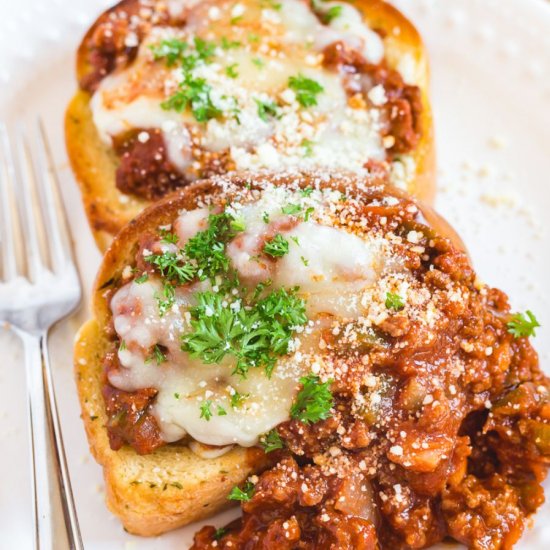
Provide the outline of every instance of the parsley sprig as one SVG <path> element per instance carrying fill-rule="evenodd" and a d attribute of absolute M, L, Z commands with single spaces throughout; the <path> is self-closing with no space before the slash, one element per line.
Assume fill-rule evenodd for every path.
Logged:
<path fill-rule="evenodd" d="M 145 261 L 155 267 L 165 279 L 182 285 L 194 279 L 196 273 L 196 269 L 193 265 L 186 263 L 184 258 L 181 253 L 166 251 L 161 254 L 152 254 L 144 257 Z"/>
<path fill-rule="evenodd" d="M 258 99 L 254 99 L 257 105 L 257 110 L 259 118 L 265 122 L 269 121 L 269 117 L 278 117 L 278 108 L 277 104 L 271 101 L 263 101 Z"/>
<path fill-rule="evenodd" d="M 528 309 L 525 314 L 521 313 L 517 313 L 513 315 L 511 320 L 507 324 L 508 332 L 514 336 L 514 338 L 536 336 L 536 328 L 541 326 L 533 313 Z"/>
<path fill-rule="evenodd" d="M 337 18 L 341 16 L 343 8 L 341 5 L 332 6 L 321 15 L 321 20 L 322 18 L 323 23 L 328 24 Z"/>
<path fill-rule="evenodd" d="M 185 71 L 189 71 L 204 63 L 210 63 L 215 54 L 215 44 L 204 40 L 199 37 L 195 37 L 192 45 L 177 38 L 163 40 L 158 44 L 150 46 L 152 52 L 155 60 L 165 59 L 168 67 L 174 66 L 179 62 Z"/>
<path fill-rule="evenodd" d="M 250 501 L 253 495 L 255 487 L 253 483 L 248 480 L 244 485 L 242 490 L 238 487 L 234 487 L 231 491 L 227 498 L 230 500 L 234 500 L 244 502 Z"/>
<path fill-rule="evenodd" d="M 214 540 L 219 541 L 227 533 L 227 529 L 223 528 L 217 528 L 213 535 Z"/>
<path fill-rule="evenodd" d="M 274 451 L 280 449 L 284 448 L 284 443 L 276 429 L 272 429 L 272 430 L 264 435 L 260 439 L 260 443 L 266 454 Z"/>
<path fill-rule="evenodd" d="M 307 424 L 317 422 L 331 417 L 330 409 L 334 406 L 334 402 L 330 387 L 332 380 L 323 383 L 318 376 L 311 374 L 307 376 L 299 379 L 302 387 L 295 400 L 290 411 L 291 418 L 299 420 Z"/>
<path fill-rule="evenodd" d="M 218 274 L 227 272 L 229 267 L 229 260 L 225 254 L 225 243 L 233 237 L 240 231 L 244 230 L 244 224 L 227 213 L 209 215 L 209 223 L 207 229 L 199 232 L 187 242 L 183 249 L 176 252 L 166 251 L 160 254 L 151 254 L 143 257 L 145 261 L 155 267 L 169 285 L 183 285 L 197 278 L 203 280 L 214 277 Z M 173 289 L 167 288 L 165 283 L 164 298 L 170 298 Z"/>
<path fill-rule="evenodd" d="M 400 295 L 393 293 L 387 292 L 386 294 L 385 305 L 387 309 L 392 309 L 398 311 L 404 308 L 405 304 L 403 299 Z"/>
<path fill-rule="evenodd" d="M 174 110 L 180 113 L 184 111 L 189 107 L 193 115 L 198 122 L 206 122 L 211 119 L 221 116 L 222 112 L 213 102 L 211 96 L 212 87 L 208 84 L 204 78 L 195 78 L 188 73 L 180 84 L 179 89 L 174 94 L 165 101 L 161 103 L 161 107 L 165 110 Z"/>
<path fill-rule="evenodd" d="M 249 393 L 243 394 L 238 393 L 240 392 L 235 391 L 232 395 L 231 393 L 230 403 L 232 408 L 240 408 L 244 402 L 250 395 Z"/>
<path fill-rule="evenodd" d="M 182 350 L 187 352 L 208 364 L 219 363 L 229 354 L 238 360 L 233 373 L 245 377 L 251 367 L 264 367 L 268 376 L 270 376 L 278 356 L 286 354 L 295 328 L 304 325 L 307 320 L 304 301 L 296 296 L 295 290 L 288 291 L 284 288 L 272 291 L 269 295 L 253 304 L 243 305 L 240 297 L 231 303 L 223 296 L 210 291 L 197 293 L 197 306 L 190 309 L 192 331 L 182 336 Z"/>
<path fill-rule="evenodd" d="M 182 112 L 189 108 L 198 122 L 206 122 L 211 119 L 221 116 L 222 112 L 214 103 L 211 96 L 212 87 L 208 84 L 204 78 L 195 78 L 191 72 L 198 66 L 210 63 L 215 54 L 215 44 L 196 37 L 192 44 L 177 39 L 163 40 L 160 44 L 151 46 L 152 51 L 155 59 L 165 59 L 168 68 L 180 64 L 183 72 L 183 78 L 176 92 L 160 105 L 164 110 L 174 110 L 178 112 Z"/>
<path fill-rule="evenodd" d="M 306 77 L 299 73 L 297 76 L 291 76 L 288 82 L 289 88 L 296 92 L 296 98 L 300 105 L 305 108 L 317 105 L 317 96 L 324 91 L 324 87 L 314 80 Z"/>
<path fill-rule="evenodd" d="M 285 255 L 289 252 L 289 242 L 283 235 L 278 233 L 274 238 L 264 244 L 263 251 L 268 255 L 274 257 L 281 257 Z"/>
<path fill-rule="evenodd" d="M 228 271 L 229 265 L 229 261 L 225 253 L 225 244 L 238 232 L 244 229 L 244 225 L 240 225 L 232 216 L 226 213 L 209 215 L 209 224 L 207 229 L 199 232 L 186 243 L 184 251 L 187 257 L 195 261 L 198 277 L 202 280 L 213 277 L 220 272 L 224 273 Z"/>

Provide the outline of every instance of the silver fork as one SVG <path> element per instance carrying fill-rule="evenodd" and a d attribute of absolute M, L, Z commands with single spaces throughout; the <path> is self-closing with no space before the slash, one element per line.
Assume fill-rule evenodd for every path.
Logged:
<path fill-rule="evenodd" d="M 31 456 L 33 518 L 34 522 L 34 548 L 49 550 L 60 547 L 54 533 L 52 496 L 57 489 L 61 496 L 66 530 L 70 547 L 79 550 L 83 548 L 77 519 L 61 432 L 48 353 L 48 334 L 50 328 L 76 308 L 82 298 L 78 273 L 73 260 L 72 249 L 49 146 L 41 123 L 37 122 L 31 131 L 25 131 L 23 126 L 17 126 L 10 140 L 6 126 L 0 122 L 0 149 L 3 162 L 0 177 L 0 321 L 17 334 L 24 344 Z M 53 479 L 49 474 L 49 465 L 52 461 L 57 475 Z M 54 457 L 49 451 L 53 441 Z"/>

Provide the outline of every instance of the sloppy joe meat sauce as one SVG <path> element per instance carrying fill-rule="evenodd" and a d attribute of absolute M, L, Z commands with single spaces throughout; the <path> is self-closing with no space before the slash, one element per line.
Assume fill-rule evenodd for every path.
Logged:
<path fill-rule="evenodd" d="M 380 84 L 384 88 L 386 96 L 385 104 L 380 107 L 385 122 L 381 131 L 382 137 L 392 140 L 386 147 L 388 161 L 414 150 L 422 137 L 421 116 L 423 109 L 420 87 L 405 82 L 399 72 L 388 67 L 385 60 L 377 64 L 368 63 L 361 53 L 338 41 L 327 46 L 323 52 L 323 65 L 340 74 L 349 85 L 346 89 L 351 103 L 361 96 L 363 101 L 369 101 L 367 91 Z M 163 2 L 145 3 L 141 0 L 124 0 L 105 13 L 97 20 L 84 39 L 79 54 L 86 64 L 86 70 L 80 81 L 80 87 L 91 93 L 95 92 L 100 82 L 112 72 L 130 66 L 135 59 L 141 42 L 151 29 L 157 25 L 179 27 L 185 26 L 185 9 L 177 19 L 172 16 Z M 120 191 L 151 200 L 155 200 L 173 190 L 190 183 L 189 175 L 182 172 L 169 160 L 163 138 L 159 130 L 134 128 L 114 138 L 113 147 L 120 160 L 116 173 L 116 185 Z M 193 147 L 194 166 L 201 165 L 193 179 L 204 178 L 228 172 L 235 168 L 227 152 L 213 153 L 200 148 L 200 139 Z M 365 80 L 359 89 L 353 80 L 353 75 L 362 75 Z M 365 169 L 373 170 L 373 161 L 365 155 Z M 149 135 L 146 142 L 140 142 L 138 135 L 145 133 Z M 374 169 L 382 165 L 387 170 L 387 164 L 374 160 Z"/>
<path fill-rule="evenodd" d="M 416 287 L 431 300 L 421 315 L 409 307 L 383 312 L 373 321 L 373 337 L 359 338 L 352 323 L 336 321 L 320 334 L 320 346 L 326 353 L 320 376 L 330 380 L 334 403 L 329 418 L 309 425 L 294 418 L 276 427 L 285 448 L 272 453 L 274 467 L 248 480 L 255 486 L 250 499 L 242 503 L 243 516 L 221 531 L 207 526 L 196 535 L 193 549 L 326 549 L 423 548 L 449 537 L 478 550 L 510 549 L 521 535 L 529 516 L 545 501 L 541 484 L 546 475 L 550 444 L 549 382 L 539 368 L 538 357 L 527 338 L 513 336 L 506 327 L 512 316 L 506 295 L 479 282 L 465 253 L 427 223 L 413 202 L 380 187 L 348 189 L 344 198 L 335 202 L 335 223 L 342 227 L 380 234 L 395 243 L 405 269 L 413 274 Z M 125 415 L 123 428 L 114 429 L 115 421 L 108 424 L 113 449 L 125 442 L 146 453 L 162 443 L 147 406 L 155 399 L 151 392 L 115 392 L 106 384 L 107 409 L 112 420 L 133 401 L 135 416 Z M 111 355 L 107 357 L 107 368 L 116 368 Z M 155 237 L 145 236 L 143 247 Z"/>

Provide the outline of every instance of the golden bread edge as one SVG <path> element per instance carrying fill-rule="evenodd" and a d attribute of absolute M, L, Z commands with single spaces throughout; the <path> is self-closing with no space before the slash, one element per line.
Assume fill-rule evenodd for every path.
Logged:
<path fill-rule="evenodd" d="M 204 518 L 225 508 L 230 504 L 226 497 L 232 487 L 243 482 L 254 469 L 256 453 L 243 448 L 235 448 L 223 456 L 213 459 L 203 459 L 193 453 L 188 447 L 176 445 L 167 446 L 147 455 L 139 455 L 128 446 L 116 451 L 110 449 L 105 424 L 107 420 L 101 391 L 102 383 L 102 364 L 103 356 L 109 345 L 96 320 L 90 320 L 82 326 L 76 338 L 74 359 L 76 380 L 83 420 L 91 451 L 97 462 L 102 466 L 105 483 L 107 506 L 121 521 L 125 529 L 131 533 L 143 536 L 154 536 Z"/>

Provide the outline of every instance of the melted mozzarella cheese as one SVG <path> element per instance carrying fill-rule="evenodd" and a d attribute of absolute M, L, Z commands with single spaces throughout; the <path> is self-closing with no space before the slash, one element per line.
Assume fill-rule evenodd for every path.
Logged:
<path fill-rule="evenodd" d="M 125 73 L 106 77 L 101 83 L 100 87 L 91 99 L 91 107 L 94 123 L 102 140 L 108 144 L 112 144 L 112 137 L 122 134 L 135 128 L 150 129 L 160 129 L 166 145 L 168 157 L 175 167 L 185 173 L 191 161 L 191 141 L 188 129 L 181 121 L 181 115 L 173 111 L 162 109 L 158 97 L 140 96 L 130 102 L 118 100 L 113 102 L 105 98 L 124 81 Z"/>
<path fill-rule="evenodd" d="M 198 124 L 189 109 L 181 113 L 160 107 L 163 100 L 175 92 L 182 79 L 182 70 L 153 62 L 150 46 L 173 36 L 191 43 L 196 31 L 218 44 L 220 37 L 239 30 L 238 24 L 228 30 L 227 19 L 231 17 L 233 5 L 225 2 L 201 4 L 188 0 L 173 2 L 174 14 L 187 9 L 187 26 L 182 29 L 155 26 L 140 46 L 136 60 L 128 67 L 103 79 L 91 100 L 93 119 L 102 139 L 110 145 L 114 136 L 133 128 L 160 128 L 165 140 L 168 160 L 190 180 L 198 177 L 192 150 L 194 144 L 211 153 L 228 153 L 237 170 L 296 168 L 306 170 L 321 167 L 362 171 L 367 159 L 384 160 L 387 155 L 380 135 L 381 124 L 379 109 L 365 106 L 350 107 L 341 74 L 322 66 L 318 53 L 331 42 L 343 41 L 359 51 L 373 64 L 383 58 L 383 45 L 379 36 L 366 26 L 360 13 L 352 6 L 342 3 L 340 15 L 324 26 L 305 2 L 298 0 L 282 0 L 280 10 L 260 9 L 249 0 L 241 2 L 244 18 L 259 19 L 261 43 L 251 45 L 239 34 L 240 46 L 226 50 L 218 46 L 211 64 L 199 64 L 192 71 L 193 78 L 205 80 L 211 88 L 210 96 L 213 104 L 224 113 L 222 117 L 209 120 L 206 124 Z M 289 78 L 300 74 L 315 80 L 325 89 L 316 96 L 317 104 L 305 109 L 297 102 L 295 91 L 289 88 Z M 258 102 L 278 105 L 278 116 L 259 117 Z M 236 67 L 237 77 L 232 79 L 225 71 L 229 66 Z"/>
<path fill-rule="evenodd" d="M 299 286 L 301 294 L 307 298 L 307 310 L 309 315 L 320 313 L 328 313 L 346 318 L 356 318 L 361 314 L 360 295 L 365 288 L 375 284 L 384 268 L 384 257 L 381 253 L 383 244 L 380 240 L 367 241 L 341 230 L 305 221 L 292 230 L 284 234 L 289 241 L 289 252 L 278 261 L 273 280 L 277 286 L 290 287 Z"/>
<path fill-rule="evenodd" d="M 132 282 L 119 289 L 113 298 L 111 305 L 115 330 L 125 345 L 118 353 L 122 369 L 109 375 L 109 380 L 115 387 L 128 391 L 151 387 L 159 390 L 152 411 L 161 429 L 163 438 L 167 442 L 176 441 L 188 434 L 201 443 L 219 446 L 235 444 L 250 446 L 257 443 L 259 435 L 268 431 L 288 418 L 289 411 L 303 368 L 291 355 L 280 360 L 271 378 L 267 378 L 263 369 L 250 369 L 246 379 L 231 375 L 234 365 L 228 358 L 217 365 L 207 365 L 180 350 L 180 335 L 189 329 L 186 314 L 196 288 L 177 291 L 176 305 L 163 317 L 159 315 L 156 297 L 162 292 L 162 284 L 151 276 L 147 282 L 140 284 Z M 166 347 L 166 361 L 160 364 L 149 358 L 151 347 L 158 344 Z M 211 402 L 212 417 L 208 421 L 201 417 L 201 406 L 207 401 Z M 231 397 L 236 392 L 248 396 L 238 408 L 231 407 Z M 221 417 L 217 414 L 220 406 L 227 414 Z"/>
<path fill-rule="evenodd" d="M 319 331 L 326 327 L 327 314 L 343 319 L 354 319 L 365 313 L 369 305 L 361 302 L 366 290 L 374 288 L 385 272 L 402 269 L 391 258 L 387 242 L 374 238 L 362 238 L 344 230 L 319 223 L 326 200 L 334 200 L 335 191 L 315 191 L 305 194 L 292 193 L 282 186 L 264 190 L 256 202 L 246 204 L 232 203 L 225 211 L 244 222 L 246 228 L 228 244 L 226 251 L 243 284 L 253 285 L 271 278 L 273 288 L 299 287 L 298 295 L 305 299 L 308 318 L 314 322 L 292 340 L 289 354 L 278 359 L 271 378 L 267 378 L 263 369 L 250 369 L 246 379 L 232 374 L 236 360 L 228 354 L 219 364 L 206 364 L 181 350 L 181 336 L 191 330 L 189 308 L 195 304 L 195 292 L 213 289 L 208 281 L 177 288 L 174 306 L 161 317 L 157 301 L 163 290 L 161 281 L 153 275 L 144 283 L 131 282 L 120 288 L 111 301 L 114 329 L 124 344 L 118 352 L 121 368 L 110 373 L 109 380 L 115 387 L 128 391 L 151 387 L 158 391 L 152 410 L 160 426 L 163 439 L 168 442 L 177 441 L 188 434 L 199 443 L 218 446 L 234 445 L 251 446 L 257 444 L 260 436 L 289 418 L 289 412 L 299 385 L 299 380 L 309 369 L 302 354 L 318 353 Z M 173 224 L 181 246 L 199 231 L 205 230 L 208 208 L 182 211 Z M 280 232 L 290 244 L 288 254 L 276 259 L 267 258 L 262 250 L 265 242 Z M 289 204 L 316 209 L 316 221 L 306 221 L 287 214 L 282 210 Z M 152 353 L 155 345 L 162 346 L 167 360 L 157 365 Z M 231 407 L 231 397 L 236 393 L 248 396 L 238 408 Z M 210 419 L 201 418 L 201 409 L 209 401 Z"/>
<path fill-rule="evenodd" d="M 290 43 L 301 43 L 305 40 L 314 44 L 316 50 L 321 51 L 331 43 L 341 41 L 362 54 L 369 63 L 377 64 L 382 60 L 384 53 L 384 46 L 381 37 L 369 28 L 358 10 L 354 7 L 346 3 L 332 2 L 326 2 L 318 3 L 317 7 L 322 12 L 326 12 L 332 7 L 338 6 L 340 10 L 339 16 L 335 18 L 327 25 L 322 25 L 318 18 L 310 9 L 306 3 L 298 0 L 281 0 L 282 6 L 280 15 L 286 29 L 284 39 Z"/>
<path fill-rule="evenodd" d="M 246 230 L 235 238 L 228 246 L 227 253 L 240 277 L 251 285 L 267 279 L 272 279 L 276 287 L 300 287 L 300 292 L 307 300 L 307 314 L 328 313 L 348 318 L 361 315 L 360 295 L 365 288 L 375 284 L 385 267 L 385 241 L 378 239 L 366 240 L 342 230 L 311 222 L 297 222 L 282 212 L 282 207 L 297 200 L 285 193 L 281 187 L 270 192 L 265 192 L 259 201 L 238 210 L 237 214 L 244 222 Z M 278 233 L 282 234 L 289 243 L 289 252 L 276 261 L 270 261 L 260 255 L 267 236 L 273 236 Z M 302 213 L 310 204 L 319 209 L 322 198 L 318 196 L 309 200 L 302 208 Z"/>

